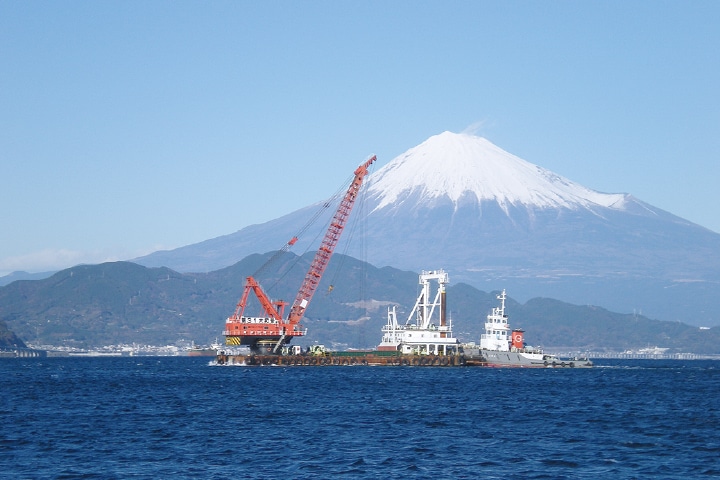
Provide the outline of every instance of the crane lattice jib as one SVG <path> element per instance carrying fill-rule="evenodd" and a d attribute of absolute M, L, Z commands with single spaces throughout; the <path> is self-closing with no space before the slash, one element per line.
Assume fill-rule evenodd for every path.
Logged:
<path fill-rule="evenodd" d="M 330 225 L 309 269 L 294 301 L 287 321 L 291 325 L 297 324 L 302 319 L 303 315 L 317 288 L 321 278 L 327 266 L 351 212 L 365 176 L 368 172 L 368 168 L 376 159 L 375 155 L 358 167 L 354 173 L 355 176 L 331 221 Z"/>

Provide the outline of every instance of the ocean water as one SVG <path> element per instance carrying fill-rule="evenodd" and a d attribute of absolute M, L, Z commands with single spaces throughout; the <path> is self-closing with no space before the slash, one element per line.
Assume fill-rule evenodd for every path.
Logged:
<path fill-rule="evenodd" d="M 184 479 L 465 478 L 579 479 L 664 478 L 720 478 L 720 362 L 706 361 L 599 360 L 595 369 L 513 369 L 378 367 L 211 367 L 207 358 L 159 357 L 0 359 L 0 478 Z"/>

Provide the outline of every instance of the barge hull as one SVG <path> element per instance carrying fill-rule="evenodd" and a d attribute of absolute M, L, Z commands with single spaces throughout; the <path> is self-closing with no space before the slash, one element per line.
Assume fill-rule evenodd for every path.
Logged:
<path fill-rule="evenodd" d="M 540 364 L 500 364 L 489 362 L 486 358 L 479 356 L 456 355 L 450 356 L 420 355 L 395 355 L 391 356 L 370 354 L 362 355 L 335 355 L 319 356 L 297 355 L 238 355 L 221 353 L 216 356 L 216 365 L 257 366 L 279 366 L 292 367 L 315 366 L 398 366 L 439 367 L 501 367 L 536 368 L 571 368 L 585 366 L 576 363 Z"/>
<path fill-rule="evenodd" d="M 432 355 L 420 356 L 377 355 L 373 354 L 359 355 L 335 355 L 319 356 L 297 355 L 234 355 L 218 354 L 215 361 L 219 365 L 273 366 L 437 366 L 441 367 L 454 366 L 465 366 L 469 360 L 464 356 L 459 355 L 453 356 L 436 356 Z"/>

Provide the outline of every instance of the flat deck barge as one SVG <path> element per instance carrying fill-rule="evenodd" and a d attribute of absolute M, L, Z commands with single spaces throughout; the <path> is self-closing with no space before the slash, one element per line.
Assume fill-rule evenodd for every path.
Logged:
<path fill-rule="evenodd" d="M 252 366 L 280 366 L 291 367 L 314 366 L 396 366 L 437 367 L 502 367 L 480 356 L 470 355 L 402 355 L 379 352 L 333 352 L 323 356 L 303 355 L 276 355 L 250 354 L 246 355 L 226 354 L 220 351 L 216 357 L 216 364 L 221 365 Z M 577 362 L 569 361 L 568 362 L 533 365 L 513 365 L 517 367 L 534 368 L 581 368 L 591 366 L 582 361 Z"/>

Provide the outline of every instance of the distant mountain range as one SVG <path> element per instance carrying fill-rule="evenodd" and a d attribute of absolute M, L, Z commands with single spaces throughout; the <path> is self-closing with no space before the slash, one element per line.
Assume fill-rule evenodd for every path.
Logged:
<path fill-rule="evenodd" d="M 23 271 L 16 271 L 4 276 L 0 277 L 0 286 L 4 286 L 17 280 L 40 280 L 48 277 L 52 275 L 57 272 L 50 272 L 30 273 Z"/>
<path fill-rule="evenodd" d="M 442 266 L 457 280 L 488 291 L 506 288 L 522 301 L 539 296 L 580 304 L 599 305 L 618 312 L 641 312 L 654 318 L 708 326 L 720 325 L 720 235 L 641 201 L 628 194 L 609 194 L 598 192 L 521 159 L 476 136 L 444 132 L 405 152 L 368 177 L 364 201 L 357 204 L 353 213 L 355 224 L 342 239 L 337 250 L 375 265 L 415 271 Z M 145 266 L 165 266 L 181 272 L 208 272 L 229 266 L 249 255 L 277 249 L 304 228 L 310 218 L 320 211 L 333 212 L 332 202 L 319 202 L 263 224 L 249 226 L 234 233 L 170 251 L 162 251 L 134 260 Z M 294 251 L 300 253 L 313 249 L 313 241 L 326 227 L 319 222 L 307 229 Z"/>
<path fill-rule="evenodd" d="M 3 323 L 8 339 L 15 332 L 15 342 L 86 348 L 131 343 L 163 345 L 193 342 L 204 345 L 222 337 L 225 319 L 232 312 L 242 292 L 244 279 L 260 269 L 272 256 L 267 254 L 250 256 L 232 266 L 208 273 L 179 273 L 164 267 L 150 268 L 127 262 L 72 267 L 43 280 L 17 281 L 0 289 L 0 339 L 3 335 Z M 511 326 L 525 329 L 527 342 L 536 346 L 572 348 L 592 351 L 637 349 L 655 345 L 670 349 L 669 353 L 688 352 L 704 354 L 720 354 L 720 327 L 705 330 L 682 323 L 652 320 L 640 315 L 613 313 L 603 308 L 573 305 L 546 298 L 536 298 L 522 304 L 509 298 L 506 304 Z M 320 343 L 336 349 L 374 347 L 379 343 L 388 305 L 398 305 L 399 320 L 407 318 L 417 297 L 418 273 L 386 267 L 377 268 L 348 256 L 335 254 L 302 323 L 308 330 L 308 336 L 300 340 L 301 345 Z M 456 336 L 466 342 L 479 341 L 486 315 L 497 303 L 496 292 L 484 292 L 464 283 L 456 283 L 451 272 L 448 291 L 448 311 Z M 293 299 L 313 256 L 312 252 L 301 257 L 288 252 L 278 258 L 258 279 L 274 299 Z M 254 312 L 260 306 L 250 304 L 245 311 Z"/>

